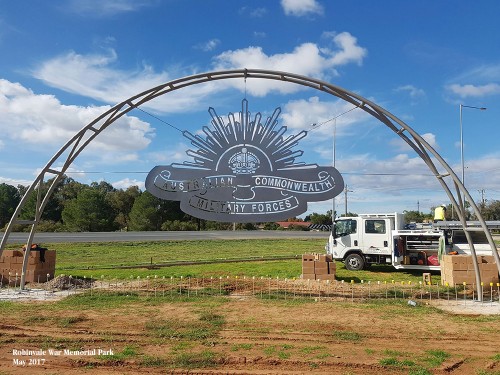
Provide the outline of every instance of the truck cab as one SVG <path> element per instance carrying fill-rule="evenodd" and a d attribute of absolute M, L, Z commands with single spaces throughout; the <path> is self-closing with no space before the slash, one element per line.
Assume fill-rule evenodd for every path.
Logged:
<path fill-rule="evenodd" d="M 381 263 L 388 264 L 392 263 L 392 232 L 396 227 L 396 221 L 399 224 L 402 214 L 366 214 L 355 217 L 344 217 L 336 220 L 332 228 L 327 247 L 327 253 L 331 254 L 333 258 L 345 262 L 346 268 L 350 270 L 360 270 L 373 263 Z"/>

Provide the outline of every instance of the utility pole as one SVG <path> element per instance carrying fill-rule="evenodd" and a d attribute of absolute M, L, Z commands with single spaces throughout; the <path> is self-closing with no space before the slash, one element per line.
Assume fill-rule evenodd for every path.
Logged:
<path fill-rule="evenodd" d="M 348 213 L 347 198 L 347 193 L 349 192 L 353 192 L 352 190 L 348 190 L 348 187 L 346 183 L 344 191 L 345 195 L 345 215 L 346 217 Z"/>
<path fill-rule="evenodd" d="M 486 190 L 482 189 L 477 191 L 481 194 L 481 204 L 484 205 L 485 205 L 486 200 L 485 199 L 484 197 L 485 191 Z"/>
<path fill-rule="evenodd" d="M 418 200 L 417 203 L 417 212 L 420 213 L 419 202 Z"/>
<path fill-rule="evenodd" d="M 483 189 L 477 191 L 481 194 L 481 200 L 480 209 L 481 215 L 483 212 L 484 207 L 485 209 L 486 200 L 484 196 L 485 196 L 485 190 Z"/>

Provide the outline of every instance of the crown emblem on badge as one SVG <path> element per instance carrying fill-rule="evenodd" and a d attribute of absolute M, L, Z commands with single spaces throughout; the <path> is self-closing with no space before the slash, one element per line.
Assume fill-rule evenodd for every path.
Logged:
<path fill-rule="evenodd" d="M 260 162 L 257 156 L 253 153 L 248 151 L 247 147 L 243 147 L 240 152 L 236 153 L 230 158 L 229 163 L 230 168 L 234 173 L 238 175 L 245 174 L 253 174 L 259 168 Z"/>

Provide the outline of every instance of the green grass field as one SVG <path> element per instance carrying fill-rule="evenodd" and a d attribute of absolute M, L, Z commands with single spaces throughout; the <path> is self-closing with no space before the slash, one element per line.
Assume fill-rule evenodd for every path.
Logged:
<path fill-rule="evenodd" d="M 87 277 L 113 279 L 126 279 L 140 277 L 212 277 L 229 276 L 297 278 L 301 275 L 301 255 L 307 253 L 324 253 L 325 239 L 260 239 L 258 240 L 217 240 L 141 242 L 44 244 L 45 247 L 57 250 L 56 275 L 66 274 L 75 277 Z M 349 282 L 369 282 L 386 281 L 418 283 L 422 278 L 422 272 L 396 271 L 392 266 L 374 265 L 367 270 L 354 272 L 346 270 L 342 263 L 337 262 L 337 279 Z M 181 265 L 158 266 L 169 262 L 181 262 Z M 203 264 L 182 264 L 182 262 L 207 262 Z M 439 273 L 433 276 L 434 283 L 439 281 Z M 261 260 L 269 257 L 276 257 L 276 260 Z M 294 259 L 279 259 L 286 257 L 294 257 Z"/>
<path fill-rule="evenodd" d="M 355 272 L 346 270 L 342 263 L 337 262 L 337 279 L 345 283 L 336 283 L 330 299 L 321 297 L 320 289 L 309 288 L 309 282 L 296 282 L 297 288 L 283 289 L 283 283 L 271 285 L 271 278 L 298 278 L 301 273 L 301 255 L 305 253 L 324 253 L 324 240 L 227 240 L 101 243 L 43 244 L 57 251 L 56 276 L 62 274 L 110 281 L 108 290 L 98 286 L 58 300 L 45 303 L 21 303 L 3 300 L 0 304 L 0 312 L 6 317 L 2 330 L 4 345 L 0 355 L 11 356 L 12 347 L 52 348 L 78 350 L 97 347 L 113 348 L 113 356 L 88 356 L 76 362 L 63 357 L 50 358 L 48 366 L 56 365 L 70 373 L 76 364 L 87 370 L 102 369 L 101 375 L 114 366 L 127 366 L 154 374 L 176 369 L 217 368 L 228 359 L 249 358 L 245 365 L 250 370 L 273 372 L 278 362 L 283 371 L 309 373 L 317 368 L 323 372 L 347 374 L 361 362 L 370 366 L 370 374 L 385 372 L 396 374 L 428 375 L 458 363 L 463 373 L 494 375 L 496 370 L 482 371 L 487 363 L 497 362 L 500 355 L 494 345 L 488 345 L 487 341 L 498 342 L 498 316 L 464 316 L 445 313 L 427 302 L 440 291 L 416 287 L 422 279 L 421 272 L 396 271 L 392 266 L 372 266 L 367 270 Z M 270 277 L 259 284 L 250 299 L 251 281 L 244 289 L 236 277 Z M 232 280 L 219 278 L 215 283 L 181 280 L 180 276 L 202 278 L 228 276 Z M 159 267 L 154 265 L 177 261 L 205 261 L 210 263 Z M 36 335 L 22 335 L 11 327 L 29 326 Z M 376 290 L 360 283 L 388 282 Z M 468 348 L 479 343 L 486 343 L 485 348 L 472 353 Z M 158 282 L 144 281 L 147 276 L 171 279 Z M 141 277 L 141 283 L 113 282 Z M 410 307 L 405 299 L 411 297 L 419 303 L 416 307 Z M 441 288 L 441 299 L 449 297 L 449 290 Z M 441 280 L 437 273 L 433 278 L 434 285 Z M 339 366 L 338 358 L 351 367 Z M 399 287 L 404 281 L 405 285 L 403 295 Z M 277 260 L 262 260 L 275 256 Z"/>

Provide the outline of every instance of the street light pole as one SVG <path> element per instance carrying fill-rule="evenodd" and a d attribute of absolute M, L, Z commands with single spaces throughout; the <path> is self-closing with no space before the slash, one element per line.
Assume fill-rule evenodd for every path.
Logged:
<path fill-rule="evenodd" d="M 481 303 L 483 301 L 482 290 L 482 285 L 480 275 L 480 271 L 473 242 L 467 230 L 465 221 L 467 220 L 465 213 L 466 211 L 466 192 L 464 189 L 463 205 L 462 209 L 464 225 L 464 232 L 467 238 L 467 240 L 470 246 L 471 255 L 473 259 L 474 270 L 475 274 L 475 278 L 478 294 L 478 299 Z M 463 150 L 463 135 L 462 116 L 462 112 L 463 108 L 469 108 L 473 109 L 486 110 L 486 107 L 477 107 L 460 104 L 460 132 L 461 154 L 462 180 L 462 184 L 465 190 L 465 185 L 464 181 L 465 177 L 464 157 Z"/>
<path fill-rule="evenodd" d="M 464 183 L 465 177 L 464 154 L 463 130 L 463 120 L 462 122 L 463 117 L 462 112 L 463 112 L 463 108 L 469 108 L 481 110 L 485 110 L 488 108 L 483 107 L 479 107 L 471 106 L 460 104 L 460 139 L 461 159 L 462 180 L 462 183 L 465 187 L 465 181 Z"/>

